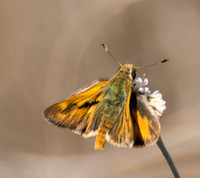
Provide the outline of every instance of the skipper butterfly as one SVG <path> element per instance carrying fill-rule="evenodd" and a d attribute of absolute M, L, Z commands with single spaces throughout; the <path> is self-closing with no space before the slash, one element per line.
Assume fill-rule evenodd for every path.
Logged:
<path fill-rule="evenodd" d="M 159 118 L 166 108 L 165 103 L 160 92 L 156 91 L 151 94 L 147 86 L 148 81 L 145 77 L 136 79 L 136 72 L 140 67 L 136 67 L 131 64 L 127 64 L 121 65 L 112 55 L 105 44 L 102 44 L 104 48 L 120 66 L 120 68 L 114 76 L 108 80 L 99 81 L 85 88 L 78 91 L 65 100 L 51 106 L 44 111 L 43 116 L 49 121 L 58 127 L 67 128 L 77 134 L 81 135 L 86 138 L 92 136 L 96 136 L 95 147 L 96 150 L 103 150 L 106 141 L 118 147 L 127 147 L 131 148 L 133 147 L 148 146 L 157 142 L 160 134 L 160 127 Z M 157 64 L 167 62 L 169 59 L 163 59 Z"/>

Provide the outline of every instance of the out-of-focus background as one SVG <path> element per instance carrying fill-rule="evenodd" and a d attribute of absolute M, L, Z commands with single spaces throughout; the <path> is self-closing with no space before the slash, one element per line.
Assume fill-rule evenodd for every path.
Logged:
<path fill-rule="evenodd" d="M 164 98 L 167 102 L 167 109 L 161 119 L 162 131 L 162 137 L 182 177 L 200 177 L 200 111 L 200 76 L 199 72 L 200 58 L 200 0 L 194 0 L 109 0 L 105 1 L 59 0 L 18 0 L 1 0 L 0 5 L 0 77 L 1 81 L 0 102 L 1 121 L 0 126 L 0 177 L 9 178 L 62 178 L 66 177 L 105 178 L 137 177 L 144 178 L 149 177 L 164 178 L 173 177 L 171 172 L 157 145 L 141 149 L 119 149 L 106 143 L 104 152 L 94 151 L 94 138 L 84 139 L 66 130 L 57 128 L 45 122 L 41 115 L 45 108 L 66 98 L 69 94 L 99 78 L 108 78 L 114 75 L 119 67 L 106 53 L 99 44 L 105 42 L 114 56 L 122 63 L 131 63 L 137 66 L 154 63 L 167 56 L 172 61 L 166 64 L 144 69 L 136 73 L 140 77 L 144 72 L 148 78 L 151 91 L 158 89 L 162 92 Z"/>

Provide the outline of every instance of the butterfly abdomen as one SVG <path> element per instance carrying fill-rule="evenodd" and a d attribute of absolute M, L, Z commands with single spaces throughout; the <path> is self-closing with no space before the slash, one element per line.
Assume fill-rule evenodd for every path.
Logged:
<path fill-rule="evenodd" d="M 95 149 L 98 150 L 103 150 L 106 140 L 106 135 L 112 127 L 114 122 L 114 120 L 106 119 L 107 118 L 102 118 L 98 131 L 98 133 L 96 137 L 95 145 Z"/>

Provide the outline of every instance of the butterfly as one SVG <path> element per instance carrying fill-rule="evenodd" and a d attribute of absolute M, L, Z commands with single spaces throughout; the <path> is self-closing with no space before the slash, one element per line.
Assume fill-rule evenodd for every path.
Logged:
<path fill-rule="evenodd" d="M 151 94 L 147 86 L 148 81 L 145 77 L 136 79 L 136 72 L 140 67 L 136 67 L 131 64 L 127 64 L 121 65 L 112 55 L 105 44 L 102 44 L 104 48 L 119 64 L 120 68 L 115 75 L 108 80 L 104 80 L 96 82 L 76 92 L 66 99 L 49 107 L 44 111 L 43 116 L 50 122 L 59 127 L 67 128 L 77 134 L 81 135 L 86 138 L 96 136 L 95 145 L 95 150 L 103 150 L 106 142 L 118 147 L 127 147 L 131 148 L 136 147 L 140 147 L 152 145 L 157 142 L 160 134 L 160 128 L 161 130 L 159 119 L 165 109 L 165 102 L 162 98 L 161 92 L 157 91 Z M 163 59 L 158 63 L 163 63 L 168 61 L 167 59 Z"/>

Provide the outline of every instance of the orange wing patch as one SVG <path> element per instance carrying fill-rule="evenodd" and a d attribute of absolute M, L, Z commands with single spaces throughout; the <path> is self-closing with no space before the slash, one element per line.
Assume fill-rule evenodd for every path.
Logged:
<path fill-rule="evenodd" d="M 59 103 L 53 105 L 48 108 L 44 111 L 44 117 L 48 119 L 47 120 L 56 125 L 60 127 L 68 128 L 78 134 L 80 134 L 85 137 L 95 136 L 100 121 L 97 109 L 98 104 L 105 95 L 106 94 L 102 89 L 107 82 L 108 81 L 102 81 L 100 82 L 95 84 L 88 88 L 78 92 L 78 93 Z"/>

